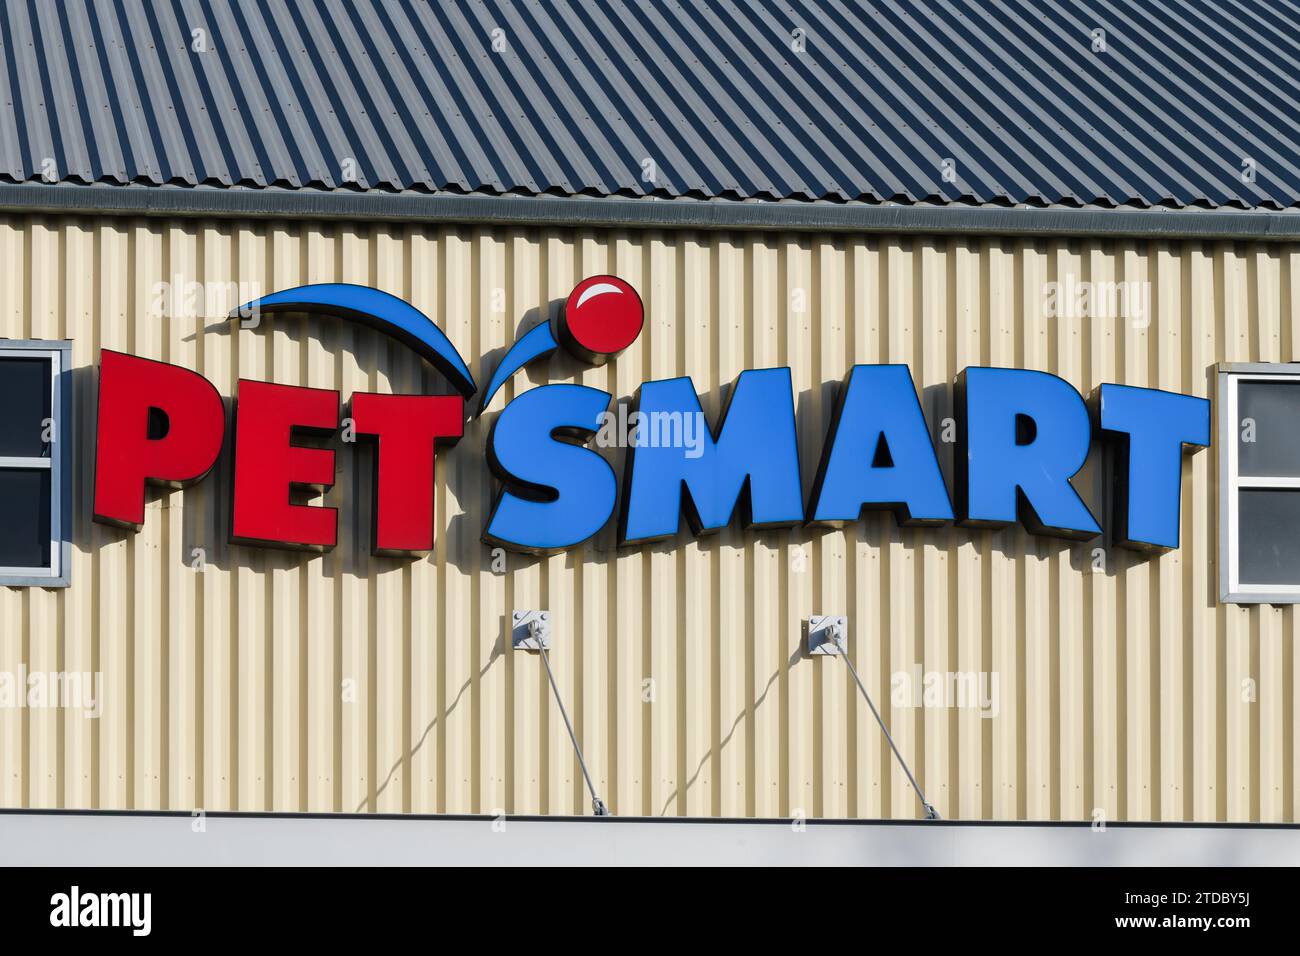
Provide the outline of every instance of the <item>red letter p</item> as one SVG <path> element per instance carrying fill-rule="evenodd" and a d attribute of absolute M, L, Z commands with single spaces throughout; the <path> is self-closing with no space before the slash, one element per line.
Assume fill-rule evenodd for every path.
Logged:
<path fill-rule="evenodd" d="M 177 366 L 106 350 L 101 353 L 97 434 L 94 520 L 137 530 L 144 524 L 146 483 L 179 488 L 201 479 L 213 468 L 222 447 L 226 414 L 220 393 L 203 375 Z M 151 419 L 166 428 L 154 428 L 162 434 L 151 434 Z"/>

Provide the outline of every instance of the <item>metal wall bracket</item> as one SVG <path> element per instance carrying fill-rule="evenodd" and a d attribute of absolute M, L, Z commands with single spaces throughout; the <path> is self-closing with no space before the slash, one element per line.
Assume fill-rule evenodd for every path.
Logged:
<path fill-rule="evenodd" d="M 807 625 L 807 646 L 809 655 L 841 655 L 845 653 L 847 638 L 847 616 L 814 615 L 809 618 Z"/>
<path fill-rule="evenodd" d="M 549 650 L 551 646 L 550 629 L 550 611 L 538 610 L 515 610 L 512 615 L 511 647 L 515 650 L 538 651 L 544 649 Z"/>

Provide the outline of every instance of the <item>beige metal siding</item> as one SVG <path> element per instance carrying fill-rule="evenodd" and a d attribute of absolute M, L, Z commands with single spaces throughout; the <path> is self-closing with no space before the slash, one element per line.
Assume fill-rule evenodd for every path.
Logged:
<path fill-rule="evenodd" d="M 1207 395 L 1214 362 L 1292 360 L 1300 318 L 1297 246 L 814 237 L 765 234 L 626 233 L 13 218 L 0 220 L 0 337 L 73 339 L 78 453 L 73 585 L 69 590 L 0 589 L 0 670 L 103 671 L 105 694 L 99 719 L 53 709 L 0 709 L 0 805 L 23 807 L 554 813 L 589 812 L 581 778 L 538 658 L 504 650 L 504 620 L 512 608 L 549 607 L 556 627 L 553 662 L 600 792 L 618 815 L 914 817 L 919 808 L 841 662 L 801 655 L 801 623 L 810 613 L 848 613 L 852 655 L 933 802 L 947 819 L 1296 820 L 1295 613 L 1289 608 L 1217 605 L 1215 452 L 1202 449 L 1185 464 L 1182 548 L 1159 557 L 1005 531 L 901 529 L 885 514 L 840 531 L 738 532 L 620 552 L 609 528 L 581 549 L 540 560 L 511 555 L 499 575 L 479 537 L 494 490 L 482 457 L 488 414 L 438 466 L 436 554 L 412 563 L 369 556 L 369 468 L 345 448 L 329 503 L 340 507 L 340 547 L 322 558 L 228 546 L 230 457 L 202 485 L 151 500 L 145 529 L 134 536 L 89 522 L 97 350 L 106 346 L 196 368 L 230 396 L 239 376 L 352 390 L 445 390 L 438 376 L 388 339 L 331 320 L 279 315 L 238 332 L 223 315 L 155 315 L 156 282 L 252 283 L 260 293 L 311 281 L 371 283 L 407 299 L 442 325 L 483 381 L 514 336 L 587 274 L 616 272 L 642 291 L 649 321 L 641 340 L 609 367 L 542 366 L 519 375 L 492 408 L 530 385 L 575 378 L 627 398 L 645 379 L 691 374 L 712 417 L 741 369 L 786 364 L 793 370 L 805 483 L 812 480 L 836 384 L 854 362 L 908 362 L 935 434 L 950 413 L 948 385 L 964 365 L 1024 366 L 1058 373 L 1086 393 L 1109 380 Z M 971 709 L 902 709 L 891 704 L 891 675 L 916 663 L 926 670 L 995 671 L 1001 680 L 1000 715 L 986 719 Z M 1152 321 L 1044 316 L 1043 283 L 1064 279 L 1150 281 Z M 1092 462 L 1078 486 L 1099 515 L 1103 471 Z M 952 444 L 937 446 L 950 476 Z"/>

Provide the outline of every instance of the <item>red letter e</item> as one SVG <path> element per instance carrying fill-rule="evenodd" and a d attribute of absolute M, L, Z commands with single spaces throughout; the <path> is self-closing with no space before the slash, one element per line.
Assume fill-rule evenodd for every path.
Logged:
<path fill-rule="evenodd" d="M 237 543 L 320 551 L 334 548 L 337 540 L 337 509 L 293 503 L 292 489 L 306 487 L 322 493 L 335 483 L 335 452 L 331 449 L 306 447 L 291 444 L 295 430 L 322 435 L 334 432 L 338 427 L 339 395 L 331 390 L 282 385 L 241 379 L 238 385 L 238 408 L 236 422 L 232 539 Z"/>

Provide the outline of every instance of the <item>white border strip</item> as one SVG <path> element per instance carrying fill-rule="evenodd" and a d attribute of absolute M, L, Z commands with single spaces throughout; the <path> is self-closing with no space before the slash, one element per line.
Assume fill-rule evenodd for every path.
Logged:
<path fill-rule="evenodd" d="M 1102 830 L 1088 825 L 829 821 L 736 821 L 585 818 L 280 816 L 47 813 L 0 813 L 0 844 L 7 865 L 111 866 L 336 865 L 589 865 L 940 866 L 963 865 L 1070 866 L 1174 866 L 1297 865 L 1300 861 L 1300 828 L 1288 826 L 1111 825 Z"/>

